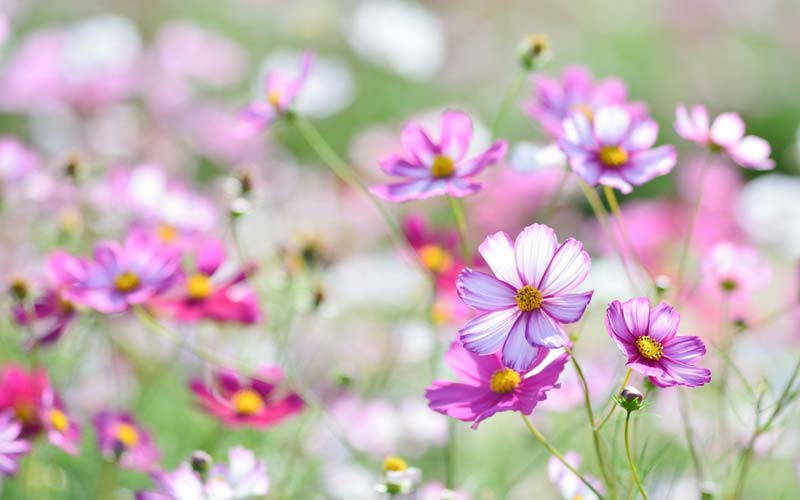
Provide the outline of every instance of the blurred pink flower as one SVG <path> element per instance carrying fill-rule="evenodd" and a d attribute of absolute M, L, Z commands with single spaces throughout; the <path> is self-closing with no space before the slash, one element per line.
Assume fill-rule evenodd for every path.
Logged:
<path fill-rule="evenodd" d="M 656 177 L 669 173 L 676 164 L 677 157 L 673 146 L 665 145 L 654 148 L 658 132 L 658 124 L 648 117 L 638 116 L 624 108 L 616 106 L 599 108 L 591 121 L 583 114 L 578 112 L 571 115 L 564 121 L 564 133 L 558 144 L 567 156 L 572 170 L 591 186 L 603 185 L 615 188 L 626 194 L 632 192 L 632 185 L 641 185 Z"/>
<path fill-rule="evenodd" d="M 679 105 L 676 110 L 675 131 L 683 138 L 709 148 L 713 151 L 722 151 L 735 162 L 743 167 L 756 170 L 772 170 L 775 166 L 774 160 L 770 159 L 771 148 L 768 142 L 762 138 L 750 135 L 745 137 L 745 124 L 737 113 L 721 113 L 709 126 L 709 117 L 707 109 L 701 105 L 694 106 L 690 113 L 685 106 Z"/>
<path fill-rule="evenodd" d="M 417 493 L 417 500 L 469 500 L 473 499 L 470 495 L 462 490 L 453 490 L 448 488 L 443 484 L 436 481 L 432 481 L 422 485 Z"/>
<path fill-rule="evenodd" d="M 644 375 L 650 377 L 651 382 L 660 387 L 679 385 L 690 387 L 703 386 L 711 380 L 710 370 L 696 366 L 697 362 L 706 354 L 706 348 L 702 340 L 696 336 L 676 336 L 681 317 L 676 310 L 663 302 L 652 310 L 648 298 L 642 297 L 622 302 L 616 300 L 609 304 L 606 315 L 606 326 L 609 334 L 622 352 L 628 356 L 627 366 Z"/>
<path fill-rule="evenodd" d="M 564 500 L 597 500 L 598 496 L 558 459 L 552 456 L 548 459 L 548 476 L 553 483 L 558 489 Z M 565 460 L 574 468 L 578 469 L 583 458 L 576 452 L 569 451 L 563 454 Z M 602 484 L 595 478 L 585 474 L 586 479 L 599 491 L 603 491 Z"/>
<path fill-rule="evenodd" d="M 442 114 L 439 142 L 434 142 L 418 123 L 410 122 L 403 128 L 401 139 L 405 156 L 396 154 L 391 155 L 380 162 L 381 168 L 385 173 L 406 179 L 401 182 L 371 187 L 371 191 L 378 196 L 392 202 L 403 202 L 428 198 L 440 195 L 447 195 L 459 198 L 479 192 L 483 185 L 472 178 L 487 167 L 501 161 L 505 155 L 507 147 L 506 141 L 496 141 L 484 152 L 472 158 L 466 158 L 473 131 L 472 119 L 462 111 L 448 110 Z"/>
<path fill-rule="evenodd" d="M 27 343 L 26 348 L 31 349 L 57 342 L 78 314 L 74 304 L 64 298 L 58 288 L 51 288 L 39 297 L 28 307 L 22 303 L 16 304 L 13 308 L 13 316 L 16 323 L 21 326 L 28 326 L 34 337 Z"/>
<path fill-rule="evenodd" d="M 39 406 L 39 418 L 42 423 L 48 439 L 52 444 L 62 449 L 69 454 L 76 455 L 79 453 L 81 441 L 81 430 L 78 422 L 68 415 L 62 402 L 58 396 L 49 386 L 43 393 L 41 403 Z"/>
<path fill-rule="evenodd" d="M 445 362 L 455 373 L 461 382 L 453 382 L 445 380 L 436 380 L 425 391 L 431 409 L 457 419 L 472 423 L 472 428 L 476 429 L 480 422 L 499 412 L 508 411 L 518 411 L 525 415 L 531 414 L 536 405 L 547 397 L 546 392 L 558 387 L 557 380 L 569 358 L 568 354 L 563 354 L 543 367 L 542 365 L 549 351 L 542 348 L 528 365 L 519 370 L 507 366 L 502 360 L 499 354 L 480 356 L 468 351 L 459 342 L 453 342 L 450 349 L 445 356 Z"/>
<path fill-rule="evenodd" d="M 537 356 L 541 347 L 556 348 L 570 344 L 561 324 L 579 321 L 594 292 L 572 292 L 588 275 L 591 261 L 581 242 L 571 237 L 558 246 L 556 234 L 549 226 L 534 224 L 524 229 L 513 243 L 506 233 L 500 232 L 488 236 L 478 249 L 495 276 L 465 268 L 457 280 L 458 292 L 463 301 L 475 309 L 487 312 L 471 320 L 460 330 L 461 340 L 467 349 L 479 355 L 487 355 L 502 350 L 503 363 L 516 370 L 525 370 Z"/>
<path fill-rule="evenodd" d="M 756 249 L 745 246 L 740 246 L 730 242 L 720 242 L 711 248 L 703 263 L 703 283 L 708 290 L 726 295 L 737 300 L 749 300 L 753 291 L 763 287 L 770 281 L 771 271 L 769 267 L 761 258 Z"/>
<path fill-rule="evenodd" d="M 11 136 L 0 137 L 0 181 L 5 189 L 9 188 L 15 185 L 38 168 L 40 163 L 39 155 L 33 150 L 29 148 L 16 138 Z"/>
<path fill-rule="evenodd" d="M 0 411 L 10 410 L 14 412 L 15 417 L 22 425 L 21 436 L 26 437 L 38 434 L 42 429 L 42 422 L 39 417 L 43 402 L 43 396 L 46 392 L 51 390 L 47 373 L 43 370 L 28 371 L 24 368 L 15 364 L 6 364 L 0 373 Z"/>
<path fill-rule="evenodd" d="M 0 414 L 0 475 L 9 476 L 16 474 L 19 468 L 19 461 L 22 456 L 30 452 L 32 448 L 31 443 L 21 438 L 21 432 L 22 426 L 20 422 L 14 419 L 14 415 L 13 411 L 5 411 Z"/>
<path fill-rule="evenodd" d="M 160 455 L 159 451 L 149 434 L 131 415 L 124 413 L 115 413 L 104 411 L 95 415 L 92 420 L 97 436 L 97 445 L 102 454 L 108 458 L 117 461 L 122 468 L 133 469 L 148 472 L 157 468 Z"/>

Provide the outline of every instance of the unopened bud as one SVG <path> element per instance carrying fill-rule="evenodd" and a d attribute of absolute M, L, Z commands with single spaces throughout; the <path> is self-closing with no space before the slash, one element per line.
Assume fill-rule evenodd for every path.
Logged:
<path fill-rule="evenodd" d="M 616 399 L 616 402 L 624 409 L 629 412 L 640 410 L 644 404 L 644 396 L 639 390 L 631 386 L 629 386 L 624 388 Z"/>
<path fill-rule="evenodd" d="M 198 449 L 197 451 L 193 452 L 190 458 L 190 463 L 193 470 L 201 475 L 205 475 L 210 469 L 213 462 L 211 456 L 207 453 Z"/>
<path fill-rule="evenodd" d="M 18 301 L 22 301 L 26 299 L 29 293 L 29 286 L 26 280 L 22 278 L 14 278 L 11 282 L 9 287 L 9 291 L 12 296 Z"/>
<path fill-rule="evenodd" d="M 533 34 L 525 37 L 521 40 L 518 46 L 518 54 L 521 64 L 526 71 L 530 71 L 534 69 L 536 63 L 549 55 L 550 42 L 547 36 L 543 34 Z"/>
<path fill-rule="evenodd" d="M 669 291 L 671 283 L 670 277 L 666 275 L 659 275 L 655 277 L 655 287 L 656 293 L 659 298 L 663 297 Z"/>
<path fill-rule="evenodd" d="M 230 215 L 234 218 L 238 218 L 246 214 L 250 208 L 250 204 L 248 200 L 242 197 L 238 197 L 232 202 L 230 210 Z"/>
<path fill-rule="evenodd" d="M 252 175 L 249 170 L 244 170 L 239 173 L 238 178 L 240 193 L 243 196 L 245 196 L 252 192 L 253 188 L 253 182 Z"/>

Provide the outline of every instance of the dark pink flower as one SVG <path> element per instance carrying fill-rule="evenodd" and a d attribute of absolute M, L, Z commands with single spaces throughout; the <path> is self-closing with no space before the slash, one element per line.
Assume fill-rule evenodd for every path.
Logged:
<path fill-rule="evenodd" d="M 33 333 L 33 339 L 26 345 L 29 349 L 54 343 L 61 337 L 77 315 L 77 310 L 71 302 L 63 298 L 62 293 L 55 288 L 51 288 L 35 300 L 31 306 L 27 307 L 21 303 L 14 306 L 13 314 L 16 323 L 22 326 L 29 326 Z"/>
<path fill-rule="evenodd" d="M 400 182 L 372 187 L 371 191 L 379 197 L 394 202 L 402 202 L 427 198 L 440 195 L 447 195 L 460 198 L 480 191 L 482 184 L 473 178 L 487 167 L 501 161 L 505 155 L 507 147 L 506 141 L 496 141 L 485 151 L 471 158 L 466 157 L 473 131 L 472 121 L 469 116 L 460 111 L 450 110 L 443 112 L 439 140 L 435 142 L 416 121 L 408 123 L 403 130 L 401 138 L 404 155 L 392 155 L 379 162 L 384 173 L 405 179 Z"/>
<path fill-rule="evenodd" d="M 457 232 L 450 230 L 436 230 L 429 227 L 423 216 L 411 215 L 406 218 L 403 223 L 403 231 L 409 243 L 416 253 L 419 263 L 434 275 L 443 275 L 461 267 L 457 253 L 458 236 Z"/>
<path fill-rule="evenodd" d="M 651 310 L 649 298 L 641 297 L 622 302 L 616 300 L 609 304 L 606 315 L 606 326 L 609 333 L 619 348 L 628 358 L 627 366 L 648 377 L 656 385 L 660 387 L 679 385 L 690 387 L 702 386 L 711 380 L 710 370 L 695 366 L 707 351 L 703 342 L 698 336 L 676 336 L 681 317 L 676 310 L 663 302 Z"/>
<path fill-rule="evenodd" d="M 546 399 L 548 390 L 558 387 L 557 380 L 569 357 L 564 353 L 548 364 L 543 366 L 543 362 L 549 353 L 548 349 L 541 349 L 528 366 L 521 370 L 515 370 L 505 365 L 499 353 L 486 356 L 479 356 L 465 349 L 458 342 L 454 342 L 445 357 L 445 362 L 454 371 L 460 382 L 436 380 L 426 390 L 426 396 L 431 409 L 463 421 L 472 422 L 472 428 L 476 429 L 480 422 L 499 412 L 508 411 L 518 411 L 525 415 L 531 414 L 537 403 Z"/>
<path fill-rule="evenodd" d="M 231 427 L 249 426 L 259 429 L 266 429 L 277 425 L 284 420 L 302 411 L 305 405 L 301 397 L 293 392 L 287 392 L 279 387 L 284 378 L 282 372 L 278 366 L 267 366 L 258 370 L 255 377 L 245 377 L 230 369 L 219 370 L 214 377 L 214 385 L 209 387 L 199 380 L 193 380 L 189 386 L 198 397 L 202 408 Z"/>
<path fill-rule="evenodd" d="M 0 411 L 12 410 L 16 419 L 22 424 L 22 437 L 28 437 L 38 434 L 42 429 L 42 422 L 40 418 L 40 412 L 43 402 L 43 397 L 47 391 L 51 391 L 50 384 L 47 374 L 44 370 L 28 371 L 24 368 L 15 364 L 7 364 L 0 373 Z"/>
<path fill-rule="evenodd" d="M 108 458 L 118 461 L 120 467 L 150 472 L 157 467 L 160 455 L 159 451 L 149 434 L 143 427 L 139 425 L 131 415 L 124 413 L 115 413 L 104 411 L 95 415 L 92 420 L 97 436 L 98 449 Z"/>

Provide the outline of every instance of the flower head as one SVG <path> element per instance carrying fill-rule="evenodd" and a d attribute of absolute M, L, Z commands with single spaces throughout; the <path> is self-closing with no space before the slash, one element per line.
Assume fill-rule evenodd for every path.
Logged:
<path fill-rule="evenodd" d="M 720 242 L 713 246 L 709 252 L 703 264 L 703 272 L 705 288 L 739 299 L 748 299 L 753 291 L 763 287 L 770 279 L 771 271 L 769 267 L 760 257 L 756 249 L 744 246 L 740 246 L 730 242 Z"/>
<path fill-rule="evenodd" d="M 543 363 L 548 354 L 548 349 L 541 349 L 529 365 L 520 370 L 512 369 L 505 364 L 499 354 L 480 356 L 468 351 L 459 342 L 454 342 L 445 357 L 445 362 L 456 374 L 460 381 L 435 380 L 426 390 L 426 397 L 432 409 L 463 421 L 472 422 L 472 429 L 477 428 L 480 422 L 499 412 L 508 411 L 517 411 L 526 415 L 531 414 L 537 403 L 547 398 L 546 391 L 558 387 L 557 380 L 568 359 L 568 354 L 563 354 L 548 364 Z"/>
<path fill-rule="evenodd" d="M 215 374 L 215 385 L 211 388 L 199 380 L 193 380 L 189 385 L 198 397 L 202 408 L 231 427 L 248 426 L 260 429 L 266 429 L 277 425 L 285 419 L 302 411 L 305 405 L 298 393 L 282 391 L 279 386 L 283 379 L 282 371 L 276 366 L 270 366 L 259 369 L 256 377 L 245 377 L 232 370 L 221 370 Z"/>
<path fill-rule="evenodd" d="M 622 302 L 616 300 L 609 304 L 606 315 L 606 325 L 608 332 L 619 348 L 628 358 L 627 366 L 648 377 L 656 386 L 665 387 L 680 385 L 691 387 L 702 386 L 711 380 L 710 370 L 696 366 L 707 350 L 703 342 L 698 336 L 676 336 L 681 317 L 675 309 L 663 302 L 652 309 L 648 298 L 641 297 Z"/>
<path fill-rule="evenodd" d="M 38 298 L 28 307 L 21 303 L 15 305 L 13 313 L 16 323 L 22 326 L 29 326 L 33 332 L 33 339 L 27 344 L 27 348 L 33 348 L 54 343 L 60 338 L 77 316 L 77 310 L 74 304 L 64 298 L 58 288 L 51 288 Z"/>
<path fill-rule="evenodd" d="M 696 105 L 689 111 L 685 106 L 681 105 L 676 108 L 675 131 L 683 138 L 715 151 L 722 151 L 733 161 L 743 167 L 756 170 L 772 170 L 775 166 L 774 160 L 770 159 L 771 148 L 768 142 L 762 138 L 750 135 L 744 137 L 745 129 L 745 124 L 737 113 L 723 113 L 716 117 L 711 124 L 707 109 L 701 105 Z"/>
<path fill-rule="evenodd" d="M 46 433 L 48 440 L 54 445 L 73 455 L 78 455 L 81 442 L 81 431 L 80 426 L 76 420 L 69 416 L 62 401 L 52 389 L 48 388 L 43 394 L 41 403 L 39 409 L 39 418 Z"/>
<path fill-rule="evenodd" d="M 398 495 L 404 495 L 414 492 L 421 482 L 421 471 L 417 468 L 408 466 L 407 462 L 402 458 L 395 456 L 391 456 L 384 459 L 383 470 L 383 480 L 376 488 L 378 492 L 387 494 L 389 498 L 394 498 Z"/>
<path fill-rule="evenodd" d="M 153 470 L 158 464 L 160 453 L 147 431 L 135 421 L 131 415 L 123 413 L 115 413 L 104 411 L 95 415 L 92 420 L 97 436 L 98 448 L 108 458 L 117 460 L 120 466 L 124 468 L 146 471 Z"/>
<path fill-rule="evenodd" d="M 580 241 L 570 238 L 559 245 L 554 231 L 546 225 L 534 224 L 524 229 L 513 242 L 506 233 L 499 232 L 487 237 L 478 249 L 495 276 L 464 268 L 456 283 L 461 299 L 471 307 L 486 312 L 471 320 L 459 332 L 465 348 L 478 355 L 486 355 L 501 351 L 504 365 L 518 371 L 526 370 L 537 357 L 541 347 L 556 348 L 565 346 L 570 342 L 561 324 L 575 322 L 580 319 L 594 292 L 573 292 L 588 275 L 591 262 Z"/>
<path fill-rule="evenodd" d="M 19 466 L 18 462 L 21 456 L 31 451 L 31 444 L 27 441 L 21 438 L 22 424 L 14 418 L 14 412 L 7 410 L 0 413 L 0 474 L 7 476 L 14 475 L 18 470 Z"/>
<path fill-rule="evenodd" d="M 42 370 L 38 370 L 30 372 L 17 364 L 10 364 L 3 367 L 0 377 L 0 411 L 12 411 L 16 420 L 22 425 L 21 436 L 28 437 L 37 434 L 42 430 L 42 422 L 39 417 L 43 404 L 43 397 L 47 392 L 51 391 L 50 382 L 46 372 Z"/>
<path fill-rule="evenodd" d="M 641 185 L 658 176 L 668 174 L 676 164 L 676 153 L 673 146 L 665 145 L 654 148 L 658 132 L 658 124 L 648 117 L 638 116 L 627 109 L 619 106 L 608 106 L 597 109 L 592 119 L 579 112 L 572 113 L 563 123 L 564 133 L 557 143 L 566 155 L 572 170 L 591 186 L 600 184 L 618 189 L 624 193 L 631 193 L 633 185 Z"/>
<path fill-rule="evenodd" d="M 424 218 L 412 214 L 403 221 L 403 231 L 411 247 L 415 250 L 420 264 L 434 275 L 439 276 L 447 274 L 458 267 L 456 262 L 458 258 L 456 254 L 458 238 L 457 232 L 432 229 L 428 226 Z"/>
<path fill-rule="evenodd" d="M 394 202 L 403 202 L 422 199 L 440 195 L 447 195 L 460 198 L 478 192 L 483 185 L 472 178 L 487 167 L 501 161 L 505 155 L 507 143 L 501 140 L 494 143 L 485 151 L 471 158 L 466 158 L 473 130 L 472 122 L 468 115 L 459 111 L 449 110 L 442 113 L 440 139 L 434 142 L 416 121 L 408 123 L 403 130 L 401 138 L 404 155 L 391 155 L 381 161 L 381 168 L 385 173 L 405 179 L 401 182 L 371 187 L 372 192 L 381 198 Z"/>

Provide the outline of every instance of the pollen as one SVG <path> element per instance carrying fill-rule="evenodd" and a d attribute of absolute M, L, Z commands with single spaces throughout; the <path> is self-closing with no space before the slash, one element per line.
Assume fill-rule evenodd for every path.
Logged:
<path fill-rule="evenodd" d="M 520 310 L 527 312 L 540 308 L 542 301 L 542 293 L 536 288 L 530 285 L 526 285 L 516 291 L 515 300 Z"/>
<path fill-rule="evenodd" d="M 636 345 L 641 355 L 647 359 L 657 361 L 661 359 L 663 354 L 663 346 L 660 342 L 656 341 L 649 336 L 641 336 L 636 339 Z"/>
<path fill-rule="evenodd" d="M 450 156 L 444 155 L 438 155 L 434 157 L 431 167 L 431 173 L 436 178 L 446 178 L 452 176 L 455 170 L 455 165 L 453 160 Z"/>
<path fill-rule="evenodd" d="M 170 225 L 166 224 L 162 224 L 157 227 L 156 231 L 157 235 L 163 242 L 168 243 L 174 242 L 178 236 L 178 232 L 176 228 Z"/>
<path fill-rule="evenodd" d="M 389 456 L 384 460 L 383 467 L 384 471 L 391 471 L 398 472 L 406 470 L 408 467 L 407 462 L 403 459 L 399 457 L 395 456 Z"/>
<path fill-rule="evenodd" d="M 490 387 L 493 392 L 500 394 L 505 394 L 513 391 L 520 383 L 521 379 L 519 373 L 510 368 L 504 368 L 494 372 L 490 381 Z"/>
<path fill-rule="evenodd" d="M 191 299 L 200 300 L 207 298 L 212 292 L 212 283 L 207 275 L 198 273 L 189 277 L 186 283 L 186 292 Z"/>
<path fill-rule="evenodd" d="M 628 153 L 622 148 L 618 146 L 603 146 L 599 152 L 599 159 L 606 167 L 619 167 L 627 163 L 629 158 Z"/>
<path fill-rule="evenodd" d="M 138 276 L 134 273 L 130 272 L 124 272 L 116 277 L 114 281 L 114 285 L 117 291 L 121 293 L 128 293 L 133 291 L 138 288 L 140 284 L 140 280 Z"/>
<path fill-rule="evenodd" d="M 238 415 L 249 416 L 255 414 L 262 410 L 264 406 L 264 402 L 262 398 L 258 393 L 251 389 L 242 389 L 233 394 L 231 402 Z"/>
<path fill-rule="evenodd" d="M 55 430 L 62 433 L 69 428 L 69 420 L 67 416 L 61 411 L 57 409 L 53 409 L 49 412 L 48 416 L 50 423 Z"/>
<path fill-rule="evenodd" d="M 275 90 L 273 90 L 269 92 L 267 96 L 267 100 L 273 107 L 278 108 L 280 104 L 281 100 L 281 93 Z"/>
<path fill-rule="evenodd" d="M 424 245 L 418 252 L 420 259 L 425 268 L 435 273 L 440 273 L 448 270 L 452 265 L 452 259 L 448 252 L 443 247 L 436 245 L 430 244 L 428 245 Z"/>
<path fill-rule="evenodd" d="M 139 443 L 140 437 L 138 432 L 134 426 L 124 423 L 120 423 L 115 430 L 114 435 L 117 440 L 127 448 L 131 448 L 135 446 Z"/>

